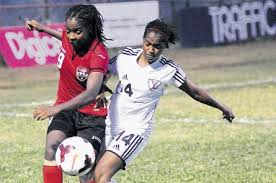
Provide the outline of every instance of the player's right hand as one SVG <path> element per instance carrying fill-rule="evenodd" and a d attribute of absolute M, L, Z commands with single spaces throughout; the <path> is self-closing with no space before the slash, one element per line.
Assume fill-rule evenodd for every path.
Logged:
<path fill-rule="evenodd" d="M 96 110 L 103 107 L 103 108 L 107 108 L 108 104 L 108 100 L 107 100 L 105 95 L 104 92 L 99 94 L 98 95 L 96 98 L 96 103 L 94 107 L 94 110 Z"/>
<path fill-rule="evenodd" d="M 36 121 L 40 121 L 53 116 L 57 114 L 59 112 L 60 112 L 59 108 L 56 106 L 48 106 L 42 105 L 44 106 L 40 106 L 36 107 L 34 111 L 33 112 L 33 119 L 38 120 Z"/>
<path fill-rule="evenodd" d="M 25 22 L 25 26 L 29 31 L 36 30 L 40 32 L 44 31 L 43 30 L 43 25 L 38 22 L 39 21 L 33 20 L 28 20 Z"/>

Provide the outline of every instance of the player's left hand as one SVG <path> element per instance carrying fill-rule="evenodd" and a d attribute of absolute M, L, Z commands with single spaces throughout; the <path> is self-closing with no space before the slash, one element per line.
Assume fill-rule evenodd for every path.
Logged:
<path fill-rule="evenodd" d="M 225 107 L 223 111 L 223 119 L 226 119 L 230 122 L 232 122 L 235 117 L 232 111 L 230 111 L 232 110 L 227 107 Z"/>
<path fill-rule="evenodd" d="M 36 30 L 40 32 L 43 32 L 43 25 L 38 22 L 39 21 L 33 20 L 27 20 L 25 23 L 25 28 L 26 26 L 27 30 L 31 31 Z"/>
<path fill-rule="evenodd" d="M 94 107 L 94 110 L 98 109 L 104 107 L 102 108 L 107 108 L 108 104 L 108 99 L 107 101 L 106 97 L 104 93 L 100 93 L 96 98 L 96 103 Z"/>
<path fill-rule="evenodd" d="M 38 120 L 36 121 L 40 121 L 52 116 L 53 116 L 58 113 L 58 111 L 56 107 L 54 106 L 47 106 L 43 105 L 43 106 L 36 107 L 34 111 L 33 112 L 33 119 Z"/>

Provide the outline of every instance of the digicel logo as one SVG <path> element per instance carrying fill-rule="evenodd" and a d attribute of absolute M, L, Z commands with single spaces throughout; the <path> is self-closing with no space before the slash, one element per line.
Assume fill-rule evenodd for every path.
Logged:
<path fill-rule="evenodd" d="M 42 65 L 46 63 L 46 59 L 48 56 L 53 57 L 57 56 L 60 51 L 61 43 L 62 42 L 53 37 L 45 36 L 39 36 L 39 34 L 37 31 L 33 31 L 33 37 L 28 37 L 27 39 L 21 31 L 17 32 L 8 31 L 6 32 L 5 33 L 5 37 L 10 48 L 14 56 L 17 60 L 20 60 L 24 58 L 25 54 L 31 59 L 34 59 L 37 64 Z"/>

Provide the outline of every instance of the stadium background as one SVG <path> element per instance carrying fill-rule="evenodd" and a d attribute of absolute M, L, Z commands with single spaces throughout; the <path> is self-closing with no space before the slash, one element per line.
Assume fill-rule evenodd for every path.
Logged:
<path fill-rule="evenodd" d="M 159 0 L 154 2 L 158 3 L 158 10 L 152 10 L 157 12 L 157 16 L 149 15 L 149 17 L 158 17 L 163 19 L 169 23 L 175 26 L 180 38 L 179 42 L 182 47 L 196 47 L 219 45 L 243 42 L 257 39 L 260 37 L 266 37 L 273 38 L 276 34 L 276 28 L 275 24 L 276 20 L 275 0 L 199 0 Z M 84 0 L 81 1 L 75 0 L 64 1 L 60 0 L 20 0 L 16 1 L 10 0 L 1 0 L 0 9 L 0 30 L 4 27 L 8 27 L 12 30 L 13 26 L 23 27 L 25 20 L 31 18 L 36 19 L 46 24 L 54 24 L 58 23 L 63 24 L 65 15 L 68 8 L 74 4 L 82 3 L 85 4 L 94 3 L 95 5 L 100 4 L 104 7 L 109 4 L 120 3 L 120 2 L 131 3 L 139 2 L 140 4 L 153 1 L 103 0 L 92 0 L 94 1 Z M 132 44 L 129 37 L 125 37 L 125 44 L 119 43 L 112 47 L 125 46 L 138 46 Z M 0 52 L 1 65 L 5 64 L 3 57 L 9 62 L 9 56 Z M 8 49 L 4 47 L 5 42 L 1 41 L 3 49 Z M 120 24 L 122 32 L 125 27 Z M 111 37 L 115 33 L 110 30 Z M 115 14 L 114 19 L 120 20 Z M 141 14 L 137 14 L 137 17 L 141 16 Z M 144 20 L 147 15 L 143 15 Z M 142 23 L 143 28 L 146 23 Z M 123 32 L 117 34 L 126 34 Z M 117 38 L 115 35 L 115 42 Z M 147 14 L 147 12 L 142 13 Z M 0 39 L 5 39 L 1 37 Z"/>
<path fill-rule="evenodd" d="M 80 3 L 84 4 L 91 3 L 110 3 L 121 2 L 142 1 L 146 0 L 1 0 L 0 26 L 5 26 L 22 25 L 22 18 L 24 21 L 24 17 L 36 17 L 44 22 L 64 22 L 64 15 L 69 6 L 75 3 Z M 169 22 L 173 22 L 176 20 L 177 12 L 184 8 L 198 7 L 219 6 L 226 5 L 237 4 L 245 2 L 252 2 L 252 0 L 158 0 L 160 8 L 160 18 L 162 18 Z"/>

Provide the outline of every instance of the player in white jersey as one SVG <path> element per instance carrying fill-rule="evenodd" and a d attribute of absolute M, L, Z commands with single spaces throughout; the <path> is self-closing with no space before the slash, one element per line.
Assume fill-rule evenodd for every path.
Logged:
<path fill-rule="evenodd" d="M 156 61 L 149 65 L 142 67 L 137 63 L 139 56 L 143 53 L 143 49 L 138 49 L 126 48 L 121 51 L 119 55 L 111 60 L 109 66 L 109 71 L 113 74 L 117 74 L 120 81 L 111 99 L 108 116 L 106 122 L 112 128 L 112 136 L 118 133 L 121 129 L 125 129 L 144 132 L 140 134 L 142 138 L 147 139 L 151 130 L 153 121 L 153 116 L 161 96 L 163 95 L 166 87 L 170 84 L 180 87 L 185 81 L 186 74 L 183 71 L 175 62 L 167 59 L 162 55 Z"/>
<path fill-rule="evenodd" d="M 181 68 L 173 61 L 164 57 L 162 54 L 163 49 L 168 48 L 168 43 L 174 43 L 175 39 L 175 35 L 168 25 L 164 22 L 158 19 L 149 23 L 145 30 L 143 44 L 143 48 L 139 49 L 125 48 L 115 57 L 110 60 L 109 71 L 113 74 L 117 74 L 119 78 L 119 82 L 115 91 L 111 98 L 108 115 L 106 121 L 106 141 L 107 149 L 97 164 L 95 172 L 95 178 L 97 183 L 105 183 L 110 181 L 112 176 L 120 170 L 125 168 L 144 148 L 148 141 L 153 127 L 154 113 L 159 101 L 167 86 L 171 84 L 183 91 L 196 100 L 205 104 L 216 108 L 222 111 L 224 118 L 231 122 L 234 116 L 230 109 L 211 96 L 205 91 L 197 86 L 189 79 Z"/>

